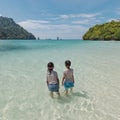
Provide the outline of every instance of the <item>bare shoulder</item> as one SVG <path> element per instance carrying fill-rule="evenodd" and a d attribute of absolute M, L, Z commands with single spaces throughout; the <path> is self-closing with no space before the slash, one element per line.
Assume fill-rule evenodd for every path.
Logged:
<path fill-rule="evenodd" d="M 54 74 L 58 74 L 56 73 L 58 72 L 54 71 L 53 70 Z"/>

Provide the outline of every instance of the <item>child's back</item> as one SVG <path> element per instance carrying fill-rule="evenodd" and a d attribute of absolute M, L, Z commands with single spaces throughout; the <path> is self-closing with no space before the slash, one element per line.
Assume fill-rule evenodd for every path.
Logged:
<path fill-rule="evenodd" d="M 73 81 L 73 69 L 69 68 L 71 69 L 67 69 L 66 71 L 64 71 L 63 75 L 64 73 L 65 79 Z"/>
<path fill-rule="evenodd" d="M 50 72 L 51 71 L 47 71 L 47 76 L 48 84 L 57 84 L 57 82 L 58 76 L 56 71 L 53 70 Z"/>
<path fill-rule="evenodd" d="M 57 93 L 60 97 L 59 88 L 59 79 L 56 71 L 52 70 L 54 69 L 54 64 L 51 62 L 49 62 L 47 66 L 48 69 L 47 74 L 47 78 L 46 82 L 47 80 L 47 85 L 50 92 L 51 97 L 53 97 L 53 92 L 57 92 Z"/>
<path fill-rule="evenodd" d="M 68 70 L 64 71 L 62 81 L 62 85 L 64 85 L 66 93 L 67 96 L 68 93 L 68 89 L 70 88 L 71 92 L 73 87 L 74 87 L 74 80 L 73 69 L 70 68 L 71 64 L 71 61 L 67 60 L 66 62 L 65 60 L 65 65 L 67 69 Z"/>

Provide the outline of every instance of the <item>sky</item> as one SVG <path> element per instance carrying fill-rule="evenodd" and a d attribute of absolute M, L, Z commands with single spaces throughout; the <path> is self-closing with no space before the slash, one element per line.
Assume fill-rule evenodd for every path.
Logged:
<path fill-rule="evenodd" d="M 0 16 L 8 17 L 13 19 L 15 22 L 24 28 L 28 31 L 34 34 L 36 38 L 38 37 L 41 39 L 55 39 L 58 37 L 62 39 L 82 39 L 82 37 L 87 30 L 91 27 L 97 24 L 101 24 L 113 20 L 120 19 L 120 0 L 0 0 Z"/>

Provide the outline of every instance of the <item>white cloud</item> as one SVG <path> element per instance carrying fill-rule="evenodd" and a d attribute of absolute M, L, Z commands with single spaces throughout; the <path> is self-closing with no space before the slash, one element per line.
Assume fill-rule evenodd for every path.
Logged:
<path fill-rule="evenodd" d="M 81 14 L 81 17 L 86 18 L 93 18 L 101 14 L 97 13 L 95 14 Z"/>
<path fill-rule="evenodd" d="M 89 20 L 75 20 L 77 21 L 72 21 L 73 24 L 88 24 L 89 22 Z"/>
<path fill-rule="evenodd" d="M 97 18 L 100 18 L 99 13 L 95 13 L 97 14 L 69 14 L 56 16 L 53 18 L 49 18 L 50 21 L 42 20 L 28 20 L 17 23 L 27 30 L 32 33 L 37 37 L 44 38 L 56 38 L 58 36 L 62 38 L 82 38 L 82 35 L 87 31 L 89 27 L 95 24 L 100 22 L 101 21 Z"/>
<path fill-rule="evenodd" d="M 49 21 L 39 20 L 27 20 L 25 21 L 24 21 L 17 23 L 27 29 L 33 29 L 44 28 L 45 25 L 43 25 L 49 23 Z M 46 29 L 48 29 L 47 27 Z"/>
<path fill-rule="evenodd" d="M 120 19 L 114 18 L 112 18 L 107 21 L 108 22 L 114 21 L 119 22 L 120 20 Z"/>
<path fill-rule="evenodd" d="M 101 14 L 99 13 L 92 14 L 88 14 L 82 13 L 84 14 L 71 14 L 65 15 L 61 15 L 58 17 L 64 19 L 75 18 L 93 18 Z"/>
<path fill-rule="evenodd" d="M 30 20 L 28 21 L 24 21 L 17 23 L 19 24 L 30 32 L 32 32 L 36 37 L 45 38 L 56 38 L 58 36 L 62 38 L 80 38 L 78 39 L 82 38 L 82 36 L 86 31 L 89 28 L 85 27 L 78 25 L 61 24 L 56 24 L 58 25 L 52 24 L 49 23 L 51 22 L 43 22 L 42 24 L 42 22 L 38 20 L 38 21 L 36 20 L 32 21 L 34 20 Z"/>
<path fill-rule="evenodd" d="M 26 20 L 34 23 L 49 23 L 49 21 L 41 20 Z"/>
<path fill-rule="evenodd" d="M 89 18 L 85 18 L 78 20 L 74 20 L 70 23 L 74 24 L 83 25 L 87 25 L 88 26 L 97 24 L 101 23 L 100 18 L 99 19 L 95 18 L 91 18 L 87 19 Z"/>
<path fill-rule="evenodd" d="M 78 39 L 82 38 L 82 36 L 85 32 L 87 29 L 87 28 L 80 26 L 63 24 L 64 25 L 49 25 L 50 29 L 49 30 L 45 30 L 39 29 L 36 35 L 37 35 L 42 38 L 56 38 L 58 36 L 61 38 L 80 38 Z"/>
<path fill-rule="evenodd" d="M 60 18 L 67 19 L 69 18 L 69 15 L 60 15 Z"/>

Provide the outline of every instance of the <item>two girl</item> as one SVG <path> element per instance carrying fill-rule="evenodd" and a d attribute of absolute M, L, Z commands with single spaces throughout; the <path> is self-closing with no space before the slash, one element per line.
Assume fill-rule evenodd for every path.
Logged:
<path fill-rule="evenodd" d="M 51 97 L 53 98 L 53 92 L 56 92 L 60 98 L 59 87 L 59 80 L 57 72 L 53 70 L 54 68 L 54 64 L 51 62 L 50 61 L 47 65 L 48 70 L 47 71 L 47 85 L 50 92 Z M 69 91 L 69 88 L 72 93 L 72 89 L 74 86 L 74 79 L 73 70 L 74 69 L 70 68 L 71 64 L 71 61 L 70 60 L 66 60 L 65 63 L 66 68 L 68 69 L 63 72 L 62 85 L 64 85 L 65 90 L 65 94 L 68 95 L 68 89 Z"/>

